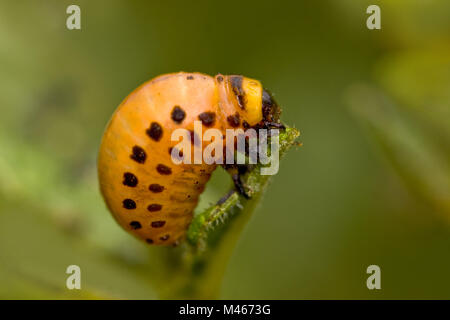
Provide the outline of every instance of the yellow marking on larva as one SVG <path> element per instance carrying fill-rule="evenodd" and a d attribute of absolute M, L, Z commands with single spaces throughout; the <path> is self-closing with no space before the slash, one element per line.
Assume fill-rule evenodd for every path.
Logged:
<path fill-rule="evenodd" d="M 243 89 L 246 94 L 246 106 L 245 110 L 248 123 L 252 126 L 256 124 L 261 121 L 262 117 L 261 99 L 262 93 L 262 86 L 260 82 L 252 79 L 244 78 L 242 83 Z"/>

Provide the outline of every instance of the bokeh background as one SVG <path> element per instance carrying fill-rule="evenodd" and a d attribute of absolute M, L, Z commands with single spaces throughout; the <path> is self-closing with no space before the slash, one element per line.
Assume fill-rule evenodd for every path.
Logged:
<path fill-rule="evenodd" d="M 283 107 L 283 121 L 302 130 L 302 147 L 289 153 L 238 243 L 224 278 L 220 297 L 230 299 L 337 299 L 450 298 L 450 2 L 446 0 L 234 1 L 0 1 L 0 298 L 157 298 L 152 271 L 162 267 L 154 256 L 154 251 L 125 233 L 110 217 L 98 191 L 96 164 L 98 146 L 107 121 L 122 99 L 141 83 L 165 72 L 196 71 L 212 74 L 242 74 L 261 80 Z M 215 201 L 229 186 L 229 178 L 218 170 L 202 199 L 202 206 Z M 67 291 L 65 270 L 72 263 L 82 267 L 82 290 Z M 366 287 L 366 268 L 373 263 L 382 267 L 382 290 L 369 291 Z M 66 30 L 66 7 L 72 3 L 81 6 L 82 30 Z M 366 7 L 371 4 L 380 4 L 382 30 L 366 29 Z"/>

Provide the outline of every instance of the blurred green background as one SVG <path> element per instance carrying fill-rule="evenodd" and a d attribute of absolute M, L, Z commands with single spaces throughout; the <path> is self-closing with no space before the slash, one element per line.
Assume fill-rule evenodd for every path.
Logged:
<path fill-rule="evenodd" d="M 442 0 L 245 1 L 10 1 L 0 0 L 0 298 L 159 298 L 154 284 L 166 281 L 151 276 L 161 265 L 155 254 L 161 248 L 150 248 L 131 237 L 114 223 L 102 200 L 97 186 L 96 161 L 98 147 L 106 122 L 124 97 L 141 83 L 165 72 L 196 71 L 212 74 L 241 74 L 261 80 L 283 107 L 283 121 L 302 130 L 302 147 L 289 153 L 242 236 L 226 272 L 220 297 L 230 299 L 450 298 L 450 28 L 450 1 Z M 227 175 L 217 172 L 202 199 L 202 207 L 214 202 L 230 184 Z M 65 289 L 65 270 L 70 263 L 82 267 L 82 291 Z M 66 7 L 72 3 L 80 5 L 82 30 L 66 30 Z M 372 264 L 380 265 L 382 290 L 369 291 L 366 287 L 366 267 Z M 366 7 L 371 4 L 380 4 L 382 30 L 366 29 Z"/>

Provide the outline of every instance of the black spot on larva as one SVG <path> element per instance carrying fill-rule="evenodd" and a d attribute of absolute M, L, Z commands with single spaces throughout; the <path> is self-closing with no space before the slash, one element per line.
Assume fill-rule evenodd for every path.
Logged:
<path fill-rule="evenodd" d="M 235 95 L 238 101 L 238 103 L 241 109 L 245 109 L 246 101 L 245 93 L 242 86 L 243 78 L 242 76 L 234 76 L 230 79 L 233 92 Z"/>
<path fill-rule="evenodd" d="M 169 154 L 172 158 L 172 151 L 175 150 L 174 155 L 175 153 L 175 157 L 173 157 L 177 160 L 182 160 L 183 158 L 183 151 L 179 150 L 175 148 L 172 147 L 168 149 L 169 153 Z"/>
<path fill-rule="evenodd" d="M 155 228 L 159 228 L 164 226 L 166 222 L 167 221 L 154 221 L 151 223 L 151 227 Z"/>
<path fill-rule="evenodd" d="M 179 124 L 184 120 L 186 115 L 185 111 L 178 106 L 174 106 L 173 110 L 172 108 L 171 116 L 172 120 L 178 124 Z"/>
<path fill-rule="evenodd" d="M 215 121 L 215 118 L 216 116 L 214 112 L 202 112 L 198 117 L 202 122 L 202 124 L 208 127 L 213 125 Z"/>
<path fill-rule="evenodd" d="M 164 186 L 157 184 L 152 184 L 149 186 L 149 190 L 154 193 L 159 193 L 163 191 L 164 190 Z"/>
<path fill-rule="evenodd" d="M 138 183 L 138 181 L 137 177 L 133 174 L 129 172 L 125 172 L 123 178 L 123 184 L 130 187 L 136 187 Z"/>
<path fill-rule="evenodd" d="M 239 113 L 235 113 L 234 115 L 231 115 L 227 117 L 227 121 L 231 127 L 238 127 L 240 124 L 240 117 Z"/>
<path fill-rule="evenodd" d="M 167 234 L 161 237 L 160 236 L 160 240 L 165 241 L 169 239 L 170 235 Z"/>
<path fill-rule="evenodd" d="M 151 204 L 147 207 L 148 211 L 152 212 L 159 211 L 162 209 L 162 205 L 158 204 Z"/>
<path fill-rule="evenodd" d="M 152 244 L 155 242 L 151 239 L 147 238 L 146 241 L 147 243 Z"/>
<path fill-rule="evenodd" d="M 220 84 L 223 80 L 223 76 L 219 75 L 218 77 L 217 75 L 217 80 Z"/>
<path fill-rule="evenodd" d="M 244 120 L 242 124 L 243 124 L 244 129 L 249 129 L 250 127 L 250 125 L 248 124 L 249 123 Z"/>
<path fill-rule="evenodd" d="M 189 77 L 188 75 L 186 79 L 188 80 L 192 80 L 195 78 L 191 75 L 189 75 Z"/>
<path fill-rule="evenodd" d="M 141 164 L 145 163 L 146 158 L 146 154 L 143 148 L 142 148 L 138 146 L 134 146 L 132 149 L 132 153 L 130 156 L 130 158 Z"/>
<path fill-rule="evenodd" d="M 156 141 L 159 141 L 161 138 L 163 134 L 163 130 L 161 126 L 157 123 L 156 122 L 152 122 L 150 128 L 146 130 L 147 135 L 151 138 Z"/>
<path fill-rule="evenodd" d="M 123 207 L 127 209 L 135 209 L 136 207 L 136 202 L 131 199 L 127 199 L 123 200 Z"/>
<path fill-rule="evenodd" d="M 156 168 L 157 171 L 162 175 L 170 175 L 172 173 L 172 169 L 171 168 L 166 166 L 162 164 L 158 164 Z"/>
<path fill-rule="evenodd" d="M 139 229 L 142 227 L 140 223 L 141 222 L 136 221 L 132 221 L 131 223 L 130 221 L 130 225 L 134 230 Z"/>

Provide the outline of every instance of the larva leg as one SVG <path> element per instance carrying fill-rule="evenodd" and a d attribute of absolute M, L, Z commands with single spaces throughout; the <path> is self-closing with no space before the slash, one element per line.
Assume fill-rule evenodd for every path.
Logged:
<path fill-rule="evenodd" d="M 247 199 L 251 198 L 250 197 L 245 190 L 244 186 L 241 180 L 241 176 L 238 172 L 238 174 L 234 174 L 232 177 L 236 190 Z"/>
<path fill-rule="evenodd" d="M 280 123 L 274 122 L 264 122 L 264 126 L 267 128 L 271 128 L 270 129 L 274 128 L 283 130 L 286 129 L 284 125 Z"/>
<path fill-rule="evenodd" d="M 217 205 L 221 205 L 227 201 L 236 191 L 237 190 L 230 190 L 227 194 L 220 199 L 219 200 L 216 204 Z"/>
<path fill-rule="evenodd" d="M 262 122 L 256 125 L 255 128 L 258 129 L 277 129 L 284 130 L 287 128 L 281 123 L 269 121 L 262 121 Z"/>
<path fill-rule="evenodd" d="M 225 165 L 223 166 L 226 170 L 231 176 L 237 192 L 243 196 L 247 199 L 251 198 L 250 197 L 246 191 L 243 183 L 242 182 L 241 176 L 245 174 L 247 171 L 247 165 L 239 165 L 234 164 L 230 165 Z"/>

